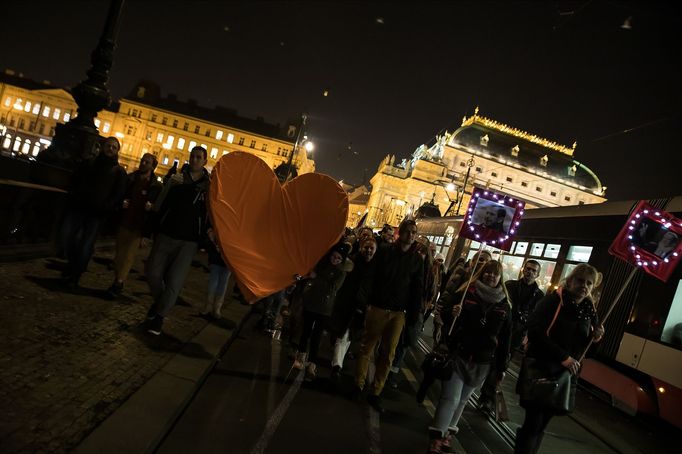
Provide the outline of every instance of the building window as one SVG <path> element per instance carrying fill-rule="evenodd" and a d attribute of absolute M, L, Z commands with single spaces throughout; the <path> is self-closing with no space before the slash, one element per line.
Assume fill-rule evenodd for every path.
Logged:
<path fill-rule="evenodd" d="M 218 154 L 218 148 L 214 147 L 211 149 L 210 156 L 212 159 L 216 159 Z"/>
<path fill-rule="evenodd" d="M 151 120 L 152 122 L 156 122 L 157 120 L 157 116 L 156 114 L 152 114 L 151 116 Z"/>
<path fill-rule="evenodd" d="M 491 175 L 492 177 L 496 177 L 499 175 L 495 172 L 492 172 Z"/>
<path fill-rule="evenodd" d="M 167 119 L 168 121 L 167 117 L 163 117 L 162 120 L 162 125 L 166 125 L 167 123 Z"/>
<path fill-rule="evenodd" d="M 38 134 L 42 135 L 44 134 L 44 130 L 45 126 L 43 123 L 40 123 L 39 126 Z"/>
<path fill-rule="evenodd" d="M 35 121 L 31 121 L 29 124 L 29 131 L 34 131 L 35 129 L 36 123 Z"/>
<path fill-rule="evenodd" d="M 250 144 L 250 148 L 255 148 L 256 142 L 255 140 L 251 140 Z"/>
<path fill-rule="evenodd" d="M 217 140 L 221 140 L 223 136 L 223 131 L 219 130 L 217 130 L 216 133 L 216 138 Z"/>
<path fill-rule="evenodd" d="M 178 138 L 177 147 L 178 149 L 182 150 L 185 144 L 185 139 L 183 138 Z"/>
<path fill-rule="evenodd" d="M 34 104 L 32 112 L 32 114 L 37 115 L 39 114 L 41 106 L 38 104 Z"/>
<path fill-rule="evenodd" d="M 104 122 L 104 125 L 102 131 L 105 133 L 109 133 L 111 129 L 111 124 L 108 122 Z"/>
<path fill-rule="evenodd" d="M 482 172 L 482 168 L 480 167 L 476 167 L 476 172 L 480 173 Z"/>
<path fill-rule="evenodd" d="M 267 144 L 263 144 L 261 148 L 262 151 L 267 151 L 268 146 Z"/>
<path fill-rule="evenodd" d="M 49 106 L 44 106 L 42 115 L 49 118 L 51 109 L 50 108 Z"/>
<path fill-rule="evenodd" d="M 71 116 L 71 111 L 68 111 L 64 112 L 63 120 L 64 122 L 68 122 L 70 120 Z"/>
<path fill-rule="evenodd" d="M 173 128 L 177 128 L 178 126 L 178 120 L 176 119 L 174 119 L 172 125 Z"/>
<path fill-rule="evenodd" d="M 538 192 L 542 192 L 542 188 L 540 186 L 536 186 L 535 190 Z"/>
<path fill-rule="evenodd" d="M 540 165 L 544 167 L 546 167 L 548 163 L 548 155 L 544 155 L 540 160 Z"/>
<path fill-rule="evenodd" d="M 183 130 L 186 131 L 188 131 L 189 125 L 188 121 L 187 123 L 186 121 L 183 126 Z"/>
<path fill-rule="evenodd" d="M 6 97 L 4 102 L 4 106 L 6 107 L 10 107 L 11 105 L 11 99 L 10 97 Z"/>
<path fill-rule="evenodd" d="M 515 157 L 518 157 L 520 151 L 520 147 L 517 145 L 515 145 L 511 150 L 511 155 Z"/>
<path fill-rule="evenodd" d="M 466 167 L 466 163 L 463 161 L 460 162 L 460 167 Z"/>
<path fill-rule="evenodd" d="M 208 137 L 212 136 L 211 135 L 211 130 L 209 129 L 208 128 L 205 132 L 205 136 Z"/>
<path fill-rule="evenodd" d="M 194 148 L 196 147 L 197 143 L 194 141 L 190 141 L 189 144 L 188 150 L 190 151 Z"/>
<path fill-rule="evenodd" d="M 33 148 L 32 154 L 33 156 L 37 156 L 40 150 L 40 146 L 38 142 L 35 142 Z"/>
<path fill-rule="evenodd" d="M 169 159 L 167 155 L 165 155 L 162 162 L 164 166 L 165 165 L 168 165 Z"/>
<path fill-rule="evenodd" d="M 569 202 L 571 201 L 571 197 L 569 196 L 565 196 L 564 199 L 565 201 Z"/>
<path fill-rule="evenodd" d="M 486 134 L 480 138 L 480 144 L 487 147 L 489 142 L 489 136 Z"/>
<path fill-rule="evenodd" d="M 523 181 L 521 184 L 522 187 L 526 187 L 528 186 L 528 182 Z"/>
<path fill-rule="evenodd" d="M 233 143 L 234 139 L 234 135 L 232 133 L 228 133 L 227 138 L 227 142 L 229 143 Z"/>
<path fill-rule="evenodd" d="M 513 178 L 511 177 L 506 177 L 506 181 L 511 183 L 512 181 L 513 183 Z"/>
<path fill-rule="evenodd" d="M 51 127 L 49 133 L 50 136 L 54 136 L 55 132 L 55 128 L 53 127 Z"/>
<path fill-rule="evenodd" d="M 239 138 L 239 143 L 237 144 L 241 145 L 244 145 L 244 138 L 242 137 Z"/>
<path fill-rule="evenodd" d="M 585 201 L 581 201 L 583 200 L 579 201 L 579 205 L 584 205 L 585 203 Z"/>
<path fill-rule="evenodd" d="M 126 126 L 126 130 L 125 134 L 128 135 L 133 135 L 135 134 L 135 130 L 133 126 Z"/>
<path fill-rule="evenodd" d="M 25 112 L 29 112 L 31 109 L 31 102 L 27 100 L 24 106 L 24 110 Z"/>
<path fill-rule="evenodd" d="M 99 128 L 101 123 L 100 119 L 95 119 L 94 122 L 96 127 Z"/>
<path fill-rule="evenodd" d="M 200 132 L 200 126 L 196 125 L 194 129 L 194 133 L 197 134 L 201 133 Z"/>
<path fill-rule="evenodd" d="M 21 145 L 21 139 L 18 137 L 17 137 L 14 142 L 12 149 L 14 151 L 19 151 L 19 149 Z"/>
<path fill-rule="evenodd" d="M 554 191 L 551 191 L 550 194 L 552 197 L 556 197 L 557 195 L 558 194 Z"/>
<path fill-rule="evenodd" d="M 160 142 L 159 143 L 163 142 L 163 137 L 164 137 L 163 133 L 158 132 L 156 138 L 156 142 Z"/>
<path fill-rule="evenodd" d="M 152 132 L 147 130 L 145 139 L 149 141 L 151 141 L 152 137 Z"/>
<path fill-rule="evenodd" d="M 30 149 L 31 145 L 31 141 L 29 139 L 25 139 L 25 141 L 22 148 L 22 153 L 27 154 L 29 154 Z"/>
<path fill-rule="evenodd" d="M 19 110 L 23 110 L 22 100 L 21 98 L 17 98 L 14 104 L 14 109 Z M 49 110 L 47 111 L 49 112 Z M 49 113 L 47 114 L 49 115 Z"/>
<path fill-rule="evenodd" d="M 59 108 L 55 108 L 53 113 L 53 117 L 52 118 L 56 120 L 60 120 L 59 119 L 61 115 L 61 110 Z"/>
<path fill-rule="evenodd" d="M 25 125 L 25 120 L 22 118 L 20 118 L 19 121 L 18 128 L 22 130 L 24 129 Z"/>
<path fill-rule="evenodd" d="M 167 138 L 166 143 L 169 148 L 170 148 L 173 146 L 174 142 L 174 136 L 170 135 L 168 135 Z"/>
<path fill-rule="evenodd" d="M 575 176 L 577 171 L 577 167 L 576 165 L 572 165 L 574 166 L 568 168 L 568 175 L 571 176 Z"/>

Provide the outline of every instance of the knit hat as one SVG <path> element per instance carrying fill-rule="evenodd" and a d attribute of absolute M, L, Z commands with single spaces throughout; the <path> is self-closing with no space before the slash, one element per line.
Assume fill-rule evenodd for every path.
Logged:
<path fill-rule="evenodd" d="M 340 242 L 333 246 L 332 248 L 330 252 L 330 253 L 335 252 L 339 253 L 344 259 L 347 258 L 347 257 L 351 250 L 352 246 L 349 244 L 345 242 Z"/>

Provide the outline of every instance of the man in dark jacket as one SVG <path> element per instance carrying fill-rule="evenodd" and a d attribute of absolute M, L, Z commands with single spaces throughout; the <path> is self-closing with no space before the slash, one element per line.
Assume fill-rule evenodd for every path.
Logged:
<path fill-rule="evenodd" d="M 106 217 L 119 207 L 125 188 L 125 170 L 118 164 L 119 141 L 114 137 L 109 137 L 103 141 L 100 152 L 94 160 L 85 164 L 74 172 L 73 176 L 68 208 L 62 225 L 62 241 L 63 253 L 67 260 L 67 266 L 63 273 L 69 286 L 76 287 L 91 258 L 99 228 Z"/>
<path fill-rule="evenodd" d="M 144 229 L 148 220 L 148 216 L 162 188 L 153 172 L 159 162 L 152 153 L 146 153 L 142 156 L 137 170 L 127 175 L 126 189 L 119 218 L 119 224 L 116 239 L 116 253 L 114 261 L 115 278 L 113 283 L 107 291 L 107 297 L 112 298 L 119 296 L 132 266 L 142 238 Z"/>
<path fill-rule="evenodd" d="M 505 283 L 512 307 L 511 311 L 512 321 L 511 352 L 520 347 L 527 330 L 526 326 L 529 315 L 534 309 L 536 305 L 544 296 L 536 282 L 542 267 L 538 261 L 531 259 L 526 261 L 522 269 L 522 277 L 517 280 L 510 280 Z M 491 367 L 485 382 L 482 386 L 479 404 L 484 411 L 491 411 L 494 407 L 494 401 L 497 384 L 497 376 L 495 367 Z"/>
<path fill-rule="evenodd" d="M 417 236 L 417 226 L 413 220 L 405 220 L 400 224 L 398 242 L 381 247 L 375 256 L 376 267 L 372 290 L 366 314 L 366 325 L 361 347 L 356 376 L 356 387 L 354 391 L 354 397 L 359 395 L 365 384 L 370 358 L 377 344 L 381 343 L 377 360 L 374 381 L 367 398 L 368 403 L 379 412 L 384 412 L 379 395 L 382 391 L 392 363 L 398 341 L 404 325 L 414 323 L 417 319 L 421 309 L 424 270 L 422 258 L 410 250 Z"/>
<path fill-rule="evenodd" d="M 173 175 L 167 183 L 171 188 L 164 188 L 165 196 L 160 205 L 158 230 L 146 266 L 146 274 L 154 301 L 147 315 L 147 331 L 156 335 L 160 335 L 164 319 L 175 304 L 199 245 L 206 235 L 212 233 L 207 227 L 207 198 L 209 182 L 209 174 L 204 167 L 207 161 L 207 151 L 202 147 L 195 147 L 190 151 L 189 165 L 180 173 Z"/>

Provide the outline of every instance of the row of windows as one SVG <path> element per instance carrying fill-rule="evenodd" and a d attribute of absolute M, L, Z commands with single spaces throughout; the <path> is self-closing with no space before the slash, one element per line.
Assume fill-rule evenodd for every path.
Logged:
<path fill-rule="evenodd" d="M 46 118 L 51 118 L 55 120 L 61 120 L 65 122 L 69 121 L 73 113 L 73 111 L 50 106 L 46 105 L 42 102 L 38 103 L 34 103 L 29 100 L 24 100 L 21 98 L 16 98 L 12 105 L 12 97 L 6 97 L 4 103 L 4 107 L 13 107 L 15 110 L 22 111 L 38 116 L 42 116 Z"/>
<path fill-rule="evenodd" d="M 10 129 L 15 128 L 19 130 L 23 130 L 31 132 L 35 132 L 40 135 L 45 135 L 46 128 L 46 124 L 42 122 L 38 123 L 34 120 L 28 121 L 28 128 L 25 118 L 19 118 L 18 121 L 14 118 L 10 118 L 8 125 Z M 53 136 L 55 132 L 55 128 L 50 125 L 48 135 Z M 0 123 L 5 124 L 7 119 L 3 116 L 0 120 Z"/>
<path fill-rule="evenodd" d="M 191 151 L 198 143 L 193 140 L 188 140 L 182 137 L 176 137 L 170 134 L 166 135 L 162 132 L 157 132 L 154 138 L 152 131 L 147 131 L 144 139 L 151 142 L 153 138 L 157 143 L 161 143 L 164 149 L 171 149 L 174 147 L 179 150 L 184 150 Z M 278 147 L 277 154 L 281 156 L 288 156 L 288 150 Z M 134 135 L 135 131 L 134 127 L 128 126 L 125 133 L 129 135 Z M 264 143 L 261 146 L 260 150 L 266 152 L 268 151 L 268 144 Z M 255 149 L 256 145 L 256 141 L 252 140 L 249 146 L 250 148 Z M 201 147 L 208 149 L 207 145 L 202 143 Z M 243 138 L 240 139 L 239 145 L 243 145 Z"/>
<path fill-rule="evenodd" d="M 235 138 L 234 133 L 226 133 L 219 129 L 215 131 L 215 140 L 222 140 L 225 138 L 226 143 L 233 143 Z M 136 109 L 128 109 L 128 114 L 134 117 L 141 118 L 141 114 L 142 112 Z M 155 123 L 160 121 L 157 113 L 150 113 L 150 121 Z M 190 131 L 190 123 L 187 121 L 183 121 L 182 130 L 186 131 Z M 180 128 L 180 121 L 177 119 L 173 119 L 171 125 L 174 128 Z M 160 123 L 163 125 L 168 125 L 169 121 L 168 117 L 162 115 Z M 201 133 L 201 125 L 194 125 L 193 131 L 196 135 Z M 207 137 L 212 137 L 212 132 L 210 128 L 206 128 L 203 134 Z M 240 138 L 240 145 L 243 145 L 244 138 Z M 251 148 L 255 148 L 255 142 L 254 144 Z"/>
<path fill-rule="evenodd" d="M 49 146 L 50 142 L 44 139 L 41 139 L 33 141 L 27 138 L 22 141 L 22 137 L 15 137 L 14 140 L 10 134 L 5 134 L 2 146 L 3 149 L 12 149 L 12 151 L 21 153 L 33 156 L 37 156 L 40 150 Z"/>

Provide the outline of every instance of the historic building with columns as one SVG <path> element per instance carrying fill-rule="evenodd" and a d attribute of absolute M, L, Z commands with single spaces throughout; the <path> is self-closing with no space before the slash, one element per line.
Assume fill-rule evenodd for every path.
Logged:
<path fill-rule="evenodd" d="M 281 126 L 267 123 L 260 117 L 253 119 L 239 116 L 235 110 L 223 107 L 205 107 L 190 99 L 183 101 L 171 93 L 163 97 L 157 84 L 143 81 L 137 84 L 131 93 L 98 114 L 95 123 L 102 137 L 116 136 L 121 143 L 119 162 L 130 171 L 136 169 L 141 156 L 148 151 L 155 154 L 160 162 L 156 174 L 163 174 L 177 160 L 181 167 L 188 158 L 191 148 L 199 144 L 208 150 L 208 169 L 212 168 L 220 157 L 232 151 L 243 151 L 257 155 L 274 169 L 283 164 L 287 164 L 293 149 L 298 125 Z M 57 123 L 65 123 L 77 113 L 77 106 L 68 89 L 54 86 L 48 81 L 36 82 L 9 70 L 0 75 L 0 150 L 30 159 L 50 145 Z M 299 146 L 291 160 L 297 174 L 314 172 L 315 164 L 304 148 Z"/>
<path fill-rule="evenodd" d="M 395 226 L 406 216 L 415 216 L 419 210 L 431 216 L 463 214 L 474 187 L 486 187 L 525 201 L 528 208 L 600 203 L 605 201 L 606 188 L 594 172 L 573 157 L 577 143 L 569 147 L 481 116 L 477 107 L 473 116 L 464 118 L 460 127 L 451 134 L 447 131 L 430 146 L 423 145 L 417 148 L 409 159 L 397 163 L 394 155 L 388 155 L 383 159 L 371 181 L 372 190 L 367 205 L 367 225 L 380 228 L 385 222 Z"/>

